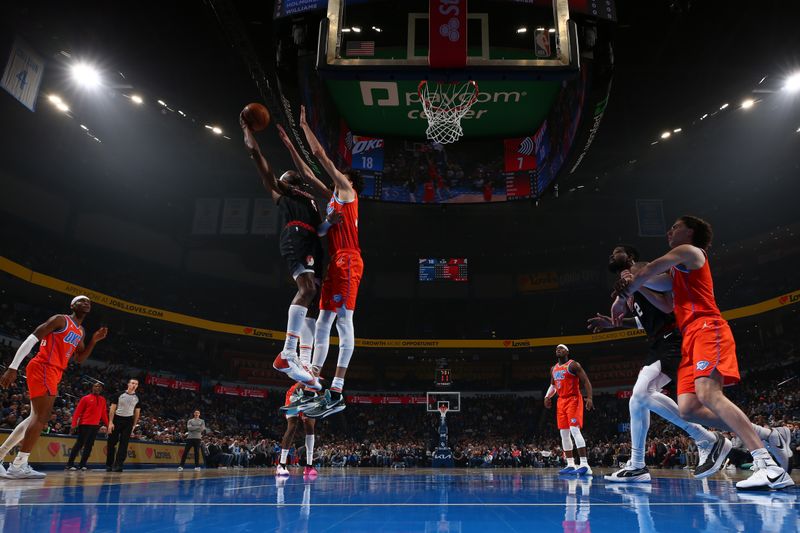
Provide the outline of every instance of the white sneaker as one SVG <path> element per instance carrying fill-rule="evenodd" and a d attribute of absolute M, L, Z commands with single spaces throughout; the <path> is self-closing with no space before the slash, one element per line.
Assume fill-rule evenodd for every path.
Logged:
<path fill-rule="evenodd" d="M 580 464 L 576 469 L 575 474 L 579 476 L 585 475 L 589 476 L 593 475 L 593 474 L 592 470 L 588 464 Z"/>
<path fill-rule="evenodd" d="M 273 368 L 288 375 L 292 380 L 303 383 L 317 390 L 321 389 L 318 379 L 303 365 L 296 353 L 286 353 L 280 352 L 273 362 Z"/>
<path fill-rule="evenodd" d="M 183 471 L 184 469 L 183 467 L 179 466 L 178 468 L 177 466 L 177 471 Z"/>
<path fill-rule="evenodd" d="M 284 466 L 280 465 L 278 465 L 276 469 L 275 475 L 278 476 L 289 476 L 290 472 Z"/>
<path fill-rule="evenodd" d="M 633 466 L 630 460 L 620 469 L 612 474 L 604 476 L 604 480 L 614 483 L 645 483 L 651 481 L 651 476 L 649 470 L 646 466 L 639 468 Z"/>
<path fill-rule="evenodd" d="M 756 469 L 755 473 L 751 475 L 748 479 L 740 481 L 736 483 L 736 488 L 740 490 L 777 490 L 794 485 L 794 482 L 788 474 L 779 466 L 771 460 L 758 459 L 754 461 L 753 465 Z"/>
<path fill-rule="evenodd" d="M 195 471 L 199 471 L 202 469 L 199 467 L 195 467 L 194 469 Z"/>
<path fill-rule="evenodd" d="M 789 429 L 785 427 L 773 428 L 766 442 L 768 449 L 771 453 L 780 467 L 786 472 L 790 472 L 790 459 L 793 455 L 790 444 L 791 440 L 791 433 Z"/>
<path fill-rule="evenodd" d="M 41 472 L 36 471 L 27 463 L 17 466 L 12 463 L 7 470 L 6 477 L 12 479 L 41 479 L 46 477 L 46 474 Z"/>

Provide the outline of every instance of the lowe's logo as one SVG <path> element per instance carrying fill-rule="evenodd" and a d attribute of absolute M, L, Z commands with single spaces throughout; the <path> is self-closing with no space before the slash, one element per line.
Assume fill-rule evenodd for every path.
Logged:
<path fill-rule="evenodd" d="M 352 149 L 352 154 L 355 155 L 377 149 L 383 148 L 383 139 L 366 139 L 364 140 L 360 140 L 355 143 Z"/>

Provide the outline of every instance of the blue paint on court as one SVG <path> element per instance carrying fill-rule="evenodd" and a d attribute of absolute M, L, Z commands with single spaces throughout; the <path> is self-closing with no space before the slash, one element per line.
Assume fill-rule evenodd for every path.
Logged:
<path fill-rule="evenodd" d="M 596 479 L 575 479 L 531 472 L 498 471 L 449 473 L 398 473 L 326 470 L 314 481 L 304 480 L 299 474 L 280 481 L 263 471 L 220 477 L 188 474 L 179 480 L 121 483 L 125 479 L 99 473 L 84 474 L 104 481 L 94 486 L 83 482 L 82 475 L 66 479 L 65 486 L 49 486 L 43 481 L 1 482 L 0 531 L 98 532 L 103 531 L 212 531 L 239 532 L 250 531 L 311 532 L 335 531 L 358 532 L 419 532 L 440 533 L 507 531 L 511 532 L 550 531 L 576 532 L 631 531 L 674 533 L 685 531 L 754 531 L 795 532 L 800 530 L 797 489 L 768 493 L 737 493 L 730 480 L 654 479 L 652 485 L 618 486 Z"/>

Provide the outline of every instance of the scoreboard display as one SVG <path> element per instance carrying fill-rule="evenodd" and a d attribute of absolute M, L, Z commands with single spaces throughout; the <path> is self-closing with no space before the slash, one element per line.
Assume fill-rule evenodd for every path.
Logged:
<path fill-rule="evenodd" d="M 425 282 L 436 281 L 447 281 L 464 282 L 468 281 L 467 258 L 452 258 L 448 259 L 438 258 L 419 258 L 419 281 Z"/>

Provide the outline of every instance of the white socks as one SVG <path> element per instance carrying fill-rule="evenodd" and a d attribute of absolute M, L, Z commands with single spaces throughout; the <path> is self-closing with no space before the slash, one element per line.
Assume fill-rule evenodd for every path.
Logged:
<path fill-rule="evenodd" d="M 309 466 L 313 466 L 313 454 L 315 442 L 315 434 L 305 435 L 306 457 L 306 464 Z"/>
<path fill-rule="evenodd" d="M 288 449 L 282 449 L 281 452 L 280 465 L 285 466 L 286 466 L 288 457 L 289 451 Z"/>
<path fill-rule="evenodd" d="M 336 377 L 334 377 L 331 384 L 330 390 L 341 393 L 344 387 L 344 378 Z"/>
<path fill-rule="evenodd" d="M 13 462 L 13 465 L 19 467 L 24 465 L 27 464 L 30 453 L 23 452 L 19 452 Z"/>
<path fill-rule="evenodd" d="M 316 325 L 316 321 L 311 318 L 305 318 L 300 331 L 299 348 L 299 355 L 301 362 L 307 365 L 311 365 L 311 357 L 314 338 L 314 333 Z"/>
<path fill-rule="evenodd" d="M 301 330 L 303 326 L 308 309 L 302 306 L 293 304 L 289 306 L 286 338 L 282 354 L 289 354 L 297 352 L 298 341 L 300 337 Z"/>

